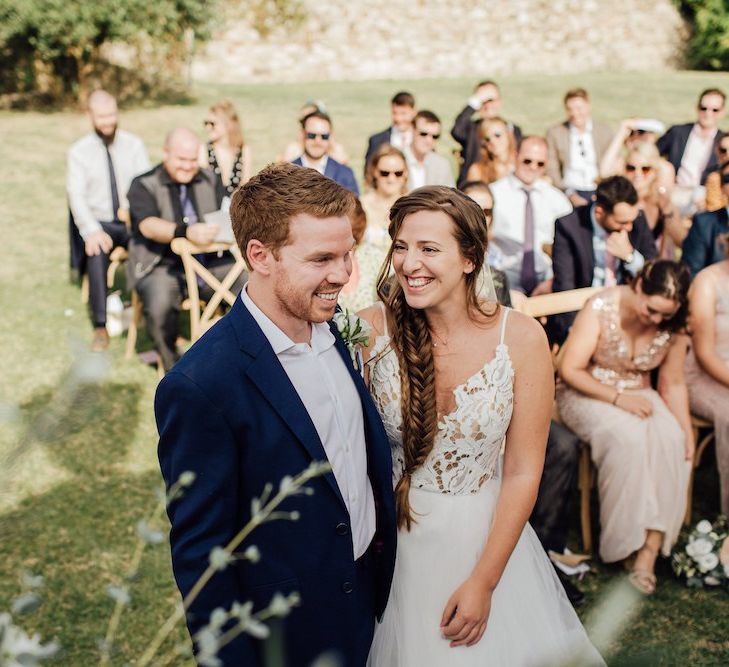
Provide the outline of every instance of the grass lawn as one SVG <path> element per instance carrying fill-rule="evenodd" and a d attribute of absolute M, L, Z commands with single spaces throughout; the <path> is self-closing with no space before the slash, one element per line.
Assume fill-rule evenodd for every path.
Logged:
<path fill-rule="evenodd" d="M 83 354 L 90 339 L 90 326 L 76 286 L 69 284 L 64 152 L 73 140 L 89 130 L 85 117 L 75 113 L 0 113 L 0 117 L 5 157 L 0 164 L 0 227 L 5 242 L 0 270 L 2 377 L 0 407 L 0 611 L 5 611 L 20 591 L 19 574 L 25 570 L 45 575 L 44 605 L 21 622 L 25 628 L 62 641 L 63 652 L 57 663 L 82 667 L 98 661 L 97 639 L 103 638 L 113 603 L 104 592 L 127 568 L 135 543 L 135 524 L 153 508 L 160 479 L 156 462 L 156 435 L 151 404 L 157 380 L 155 370 L 123 359 L 123 340 L 114 339 L 106 362 Z M 124 110 L 121 125 L 145 138 L 153 162 L 159 160 L 165 131 L 181 123 L 201 131 L 206 105 L 224 96 L 232 99 L 240 110 L 257 169 L 273 159 L 296 134 L 296 110 L 309 97 L 325 100 L 333 117 L 336 135 L 350 153 L 355 174 L 360 175 L 367 135 L 388 126 L 388 98 L 399 89 L 413 90 L 421 108 L 431 108 L 441 116 L 447 131 L 475 82 L 468 80 L 407 81 L 234 86 L 198 85 L 196 104 Z M 582 85 L 592 92 L 595 115 L 614 124 L 625 115 L 654 116 L 670 123 L 691 119 L 699 90 L 713 85 L 729 88 L 729 75 L 696 73 L 624 74 L 603 73 L 578 76 L 519 76 L 503 81 L 504 115 L 530 133 L 540 133 L 561 118 L 561 96 L 568 87 Z M 689 590 L 672 579 L 666 564 L 661 567 L 658 592 L 644 604 L 611 646 L 610 663 L 618 665 L 729 665 L 729 598 L 726 593 Z M 124 664 L 138 656 L 177 601 L 166 545 L 151 548 L 132 587 L 132 604 L 122 617 L 113 664 Z M 713 518 L 719 507 L 711 453 L 697 481 L 695 518 Z M 599 565 L 583 584 L 590 598 L 584 617 L 601 602 L 620 571 Z M 445 154 L 455 145 L 445 131 L 441 149 Z M 185 641 L 182 629 L 174 638 Z"/>

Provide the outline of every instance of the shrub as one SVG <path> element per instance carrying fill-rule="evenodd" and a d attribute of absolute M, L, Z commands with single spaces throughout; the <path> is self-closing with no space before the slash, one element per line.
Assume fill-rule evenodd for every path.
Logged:
<path fill-rule="evenodd" d="M 692 34 L 687 46 L 686 57 L 686 64 L 691 68 L 698 69 L 721 70 L 729 69 L 729 4 L 724 0 L 676 0 L 681 12 L 691 25 L 692 29 Z"/>

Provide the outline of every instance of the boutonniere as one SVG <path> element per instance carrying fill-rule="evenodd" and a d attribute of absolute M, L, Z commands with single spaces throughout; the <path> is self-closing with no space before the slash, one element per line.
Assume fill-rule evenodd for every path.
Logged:
<path fill-rule="evenodd" d="M 333 320 L 338 330 L 340 335 L 348 350 L 354 366 L 361 374 L 363 366 L 360 346 L 368 346 L 371 329 L 367 322 L 348 309 L 335 313 Z"/>

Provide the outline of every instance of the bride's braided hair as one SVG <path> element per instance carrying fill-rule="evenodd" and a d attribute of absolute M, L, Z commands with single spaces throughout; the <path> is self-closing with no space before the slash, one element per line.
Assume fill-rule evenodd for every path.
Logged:
<path fill-rule="evenodd" d="M 402 434 L 404 458 L 404 471 L 395 489 L 398 527 L 409 529 L 415 520 L 409 502 L 409 493 L 412 474 L 424 464 L 432 449 L 437 431 L 436 384 L 431 335 L 424 311 L 409 306 L 399 282 L 390 277 L 393 250 L 391 246 L 378 278 L 377 292 L 387 309 L 387 318 L 391 325 L 393 346 L 399 359 L 401 388 Z M 453 188 L 438 186 L 426 186 L 415 190 L 397 200 L 390 211 L 389 235 L 394 242 L 406 216 L 421 211 L 442 211 L 452 219 L 454 236 L 464 257 L 473 263 L 475 270 L 465 275 L 469 312 L 491 317 L 498 313 L 498 306 L 490 311 L 485 310 L 477 295 L 477 280 L 484 262 L 487 248 L 487 225 L 483 211 L 472 199 Z"/>

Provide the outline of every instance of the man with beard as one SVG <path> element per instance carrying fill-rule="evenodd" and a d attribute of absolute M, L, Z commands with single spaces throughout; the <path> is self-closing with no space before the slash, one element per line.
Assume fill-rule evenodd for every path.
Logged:
<path fill-rule="evenodd" d="M 220 568 L 187 609 L 187 626 L 196 642 L 199 664 L 212 664 L 211 643 L 216 649 L 218 664 L 228 667 L 261 667 L 275 654 L 277 664 L 306 667 L 325 654 L 336 665 L 364 666 L 373 636 L 375 618 L 383 614 L 393 573 L 396 535 L 390 447 L 377 410 L 332 320 L 339 293 L 352 272 L 354 195 L 314 170 L 283 163 L 267 167 L 234 192 L 230 212 L 235 237 L 251 275 L 231 310 L 196 343 L 158 386 L 155 402 L 161 471 L 169 489 L 187 470 L 196 474 L 194 484 L 168 508 L 173 571 L 183 599 L 187 598 L 208 566 L 209 556 L 215 548 L 233 551 L 227 566 Z M 257 510 L 269 484 L 278 490 L 315 461 L 328 461 L 331 471 L 308 482 L 309 492 L 288 496 L 278 509 L 296 521 L 267 521 L 237 546 L 231 543 L 249 521 L 263 520 Z M 275 594 L 300 595 L 300 603 L 280 622 L 268 648 L 257 633 L 235 635 L 236 617 L 214 625 L 210 617 L 232 609 L 233 617 L 250 601 L 253 615 L 267 608 Z M 260 562 L 248 563 L 243 555 L 254 545 L 261 552 Z"/>
<path fill-rule="evenodd" d="M 127 228 L 121 219 L 120 209 L 128 209 L 126 194 L 133 178 L 151 167 L 142 139 L 118 127 L 118 113 L 116 99 L 106 91 L 97 90 L 88 97 L 88 115 L 94 130 L 75 142 L 68 151 L 67 191 L 72 221 L 71 229 L 72 263 L 82 274 L 84 269 L 88 273 L 90 310 L 94 333 L 91 348 L 94 352 L 108 348 L 109 336 L 106 327 L 106 277 L 111 250 L 119 246 L 126 247 L 129 237 Z M 77 251 L 74 263 L 74 243 Z"/>

